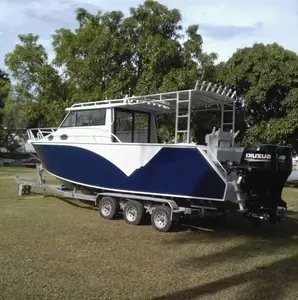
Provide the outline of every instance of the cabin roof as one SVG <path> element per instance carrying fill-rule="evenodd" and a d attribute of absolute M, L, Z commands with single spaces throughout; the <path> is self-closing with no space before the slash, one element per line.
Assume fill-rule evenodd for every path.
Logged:
<path fill-rule="evenodd" d="M 79 110 L 99 109 L 122 107 L 120 108 L 132 109 L 162 113 L 173 111 L 175 111 L 177 106 L 178 101 L 180 107 L 187 107 L 189 104 L 189 100 L 191 100 L 191 106 L 195 108 L 220 107 L 221 104 L 229 105 L 233 106 L 234 100 L 235 102 L 236 93 L 226 87 L 218 86 L 215 84 L 204 82 L 200 84 L 197 82 L 194 89 L 177 91 L 147 95 L 126 97 L 121 99 L 106 100 L 90 102 L 77 103 L 66 109 L 68 111 Z"/>

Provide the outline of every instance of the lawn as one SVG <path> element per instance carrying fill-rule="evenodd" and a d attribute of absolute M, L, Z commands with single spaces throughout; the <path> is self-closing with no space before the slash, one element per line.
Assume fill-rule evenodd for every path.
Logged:
<path fill-rule="evenodd" d="M 288 188 L 284 189 L 284 198 L 289 204 L 288 219 L 277 225 L 263 223 L 261 229 L 253 229 L 248 221 L 237 216 L 231 216 L 222 224 L 213 224 L 205 219 L 192 228 L 182 226 L 179 231 L 168 233 L 157 232 L 151 225 L 136 226 L 128 225 L 122 220 L 109 221 L 101 218 L 94 207 L 75 201 L 67 201 L 53 197 L 43 197 L 36 195 L 18 197 L 14 177 L 17 173 L 26 178 L 34 177 L 35 170 L 20 168 L 0 168 L 0 299 L 79 299 L 138 299 L 142 300 L 185 299 L 257 300 L 298 299 L 298 189 Z"/>

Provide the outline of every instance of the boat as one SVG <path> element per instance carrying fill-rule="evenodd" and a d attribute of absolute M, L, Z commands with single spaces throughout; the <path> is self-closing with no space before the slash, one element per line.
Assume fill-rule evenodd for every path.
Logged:
<path fill-rule="evenodd" d="M 246 147 L 235 147 L 235 140 L 239 132 L 235 132 L 236 91 L 208 82 L 196 82 L 194 89 L 138 96 L 127 96 L 123 98 L 90 102 L 76 103 L 66 109 L 66 115 L 58 128 L 35 128 L 27 130 L 29 139 L 45 169 L 64 184 L 73 187 L 83 187 L 99 195 L 98 202 L 103 217 L 111 218 L 129 202 L 136 211 L 143 214 L 144 206 L 151 215 L 156 207 L 170 209 L 170 220 L 175 212 L 192 213 L 197 210 L 204 213 L 208 211 L 216 211 L 223 214 L 232 207 L 236 207 L 243 215 L 259 219 L 268 219 L 273 223 L 283 215 L 286 204 L 281 198 L 282 189 L 286 179 L 290 175 L 292 163 L 290 147 L 280 147 L 276 145 L 254 145 Z M 220 125 L 205 136 L 205 145 L 199 145 L 194 142 L 191 134 L 193 113 L 202 114 L 208 111 L 220 111 Z M 166 113 L 175 120 L 173 140 L 167 143 L 158 141 L 158 117 Z M 169 227 L 160 227 L 154 226 L 161 231 Z M 106 199 L 106 212 L 102 199 Z M 131 221 L 126 216 L 126 222 L 137 222 Z"/>

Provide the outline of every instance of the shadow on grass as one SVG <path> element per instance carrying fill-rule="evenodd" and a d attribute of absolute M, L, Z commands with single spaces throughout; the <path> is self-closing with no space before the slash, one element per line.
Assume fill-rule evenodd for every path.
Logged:
<path fill-rule="evenodd" d="M 276 224 L 271 224 L 266 221 L 260 221 L 260 228 L 255 228 L 248 219 L 239 214 L 232 214 L 228 216 L 226 220 L 216 221 L 211 218 L 192 220 L 194 221 L 186 221 L 180 225 L 178 227 L 177 231 L 189 231 L 185 234 L 178 237 L 168 242 L 173 243 L 184 243 L 197 241 L 198 243 L 207 242 L 217 242 L 216 237 L 221 239 L 242 236 L 260 238 L 274 240 L 274 239 L 281 240 L 287 240 L 298 234 L 298 212 L 294 211 L 288 211 L 286 219 Z"/>
<path fill-rule="evenodd" d="M 264 266 L 239 274 L 233 275 L 192 288 L 153 298 L 150 300 L 155 300 L 198 299 L 203 296 L 212 295 L 216 293 L 230 288 L 249 284 L 242 291 L 237 293 L 237 297 L 232 299 L 246 300 L 251 299 L 269 299 L 274 300 L 281 299 L 286 292 L 286 288 L 290 285 L 297 285 L 298 281 L 298 212 L 289 211 L 288 218 L 279 224 L 273 225 L 266 223 L 262 223 L 259 229 L 253 228 L 249 222 L 239 216 L 232 216 L 227 221 L 220 224 L 214 224 L 211 220 L 198 222 L 197 226 L 193 226 L 189 232 L 179 235 L 166 243 L 177 244 L 198 243 L 202 244 L 213 243 L 216 245 L 234 237 L 243 237 L 247 238 L 243 244 L 237 245 L 225 250 L 220 251 L 204 256 L 196 256 L 182 260 L 179 264 L 183 269 L 195 269 L 199 272 L 203 269 L 207 267 L 217 266 L 222 263 L 233 264 L 245 264 L 249 259 L 254 258 L 271 256 L 273 261 L 271 264 Z M 280 260 L 274 259 L 274 254 L 280 250 L 289 252 L 289 257 Z M 213 231 L 205 232 L 201 231 L 203 226 Z"/>
<path fill-rule="evenodd" d="M 251 271 L 240 274 L 234 275 L 210 282 L 206 284 L 176 292 L 159 297 L 151 298 L 151 300 L 164 300 L 193 299 L 197 299 L 201 296 L 214 294 L 218 292 L 226 289 L 244 284 L 251 283 L 254 287 L 241 293 L 240 293 L 238 297 L 233 299 L 245 300 L 252 299 L 270 299 L 272 300 L 281 299 L 285 292 L 285 287 L 292 285 L 297 284 L 298 280 L 298 255 L 293 255 L 293 256 L 273 263 L 267 266 L 257 268 Z M 262 279 L 262 284 L 260 284 L 260 279 Z"/>

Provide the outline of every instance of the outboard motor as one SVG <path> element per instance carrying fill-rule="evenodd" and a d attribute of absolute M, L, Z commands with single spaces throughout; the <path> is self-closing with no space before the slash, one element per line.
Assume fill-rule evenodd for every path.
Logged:
<path fill-rule="evenodd" d="M 240 184 L 241 191 L 246 195 L 245 205 L 247 210 L 247 215 L 251 217 L 257 217 L 261 219 L 266 219 L 270 221 L 270 223 L 274 223 L 281 218 L 281 216 L 278 211 L 278 207 L 286 208 L 286 203 L 281 198 L 282 191 L 285 184 L 292 171 L 292 166 L 291 147 L 283 147 L 275 145 L 264 144 L 257 146 L 249 146 L 244 149 L 238 169 L 241 173 L 242 177 Z"/>

